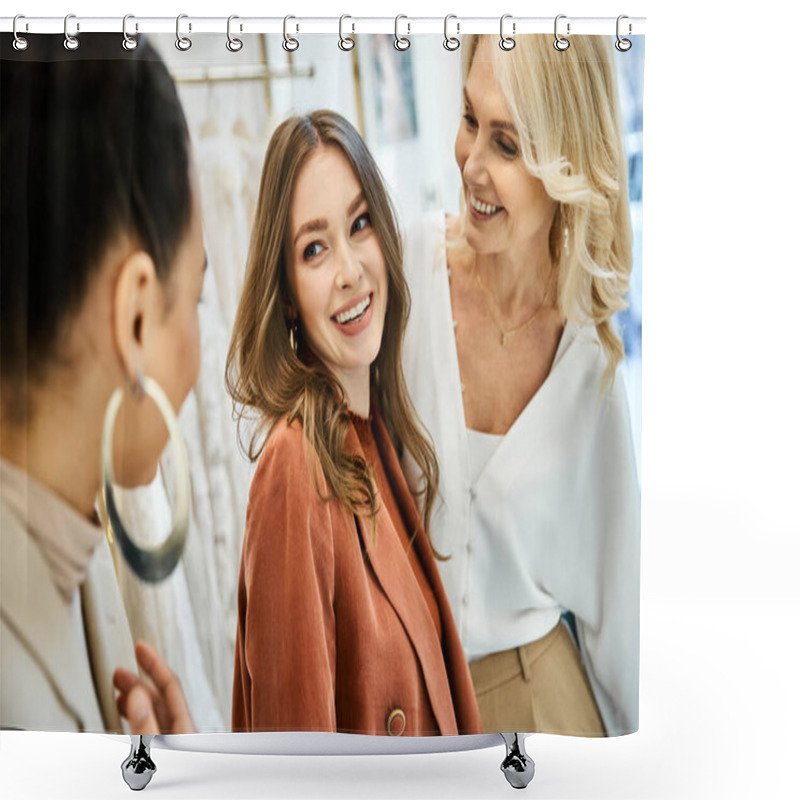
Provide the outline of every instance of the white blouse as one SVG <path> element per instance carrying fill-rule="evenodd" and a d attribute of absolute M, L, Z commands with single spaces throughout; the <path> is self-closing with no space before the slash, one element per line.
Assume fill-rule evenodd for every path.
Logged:
<path fill-rule="evenodd" d="M 529 607 L 526 618 L 526 629 L 529 642 L 542 638 L 558 624 L 563 610 L 551 595 L 534 584 L 530 588 L 528 596 Z M 477 486 L 481 474 L 491 461 L 495 452 L 504 440 L 504 436 L 467 429 L 468 460 L 471 486 Z M 477 514 L 471 520 L 470 538 L 466 550 L 473 565 L 475 552 L 488 554 L 493 546 L 493 541 L 496 537 L 493 518 Z M 472 652 L 465 643 L 465 654 L 468 661 L 475 661 L 495 651 L 491 650 Z M 469 596 L 465 593 L 461 605 L 466 609 L 469 605 Z M 466 619 L 466 610 L 460 614 Z"/>
<path fill-rule="evenodd" d="M 503 435 L 483 432 L 467 428 L 467 440 L 470 464 L 471 483 L 475 483 L 486 466 L 503 439 Z"/>
<path fill-rule="evenodd" d="M 406 235 L 405 269 L 412 300 L 403 356 L 405 375 L 416 410 L 432 437 L 440 468 L 440 498 L 431 517 L 431 538 L 437 550 L 451 558 L 438 564 L 468 659 L 519 646 L 541 637 L 555 625 L 563 609 L 574 613 L 583 662 L 609 736 L 630 733 L 638 728 L 640 498 L 625 390 L 619 371 L 612 386 L 603 392 L 601 380 L 607 363 L 594 328 L 566 324 L 550 374 L 478 472 L 473 470 L 468 431 L 465 423 L 444 244 L 444 214 L 429 215 Z M 420 477 L 415 465 L 406 458 L 403 464 L 412 487 Z"/>

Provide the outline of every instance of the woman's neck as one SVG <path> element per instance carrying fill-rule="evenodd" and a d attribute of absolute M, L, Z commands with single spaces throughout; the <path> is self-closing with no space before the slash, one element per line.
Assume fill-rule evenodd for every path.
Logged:
<path fill-rule="evenodd" d="M 50 392 L 45 399 L 40 394 L 41 402 L 46 405 L 46 413 L 37 414 L 33 411 L 25 424 L 17 425 L 4 419 L 0 425 L 0 455 L 16 467 L 24 471 L 39 483 L 61 498 L 88 519 L 93 519 L 95 502 L 100 486 L 100 459 L 101 425 L 103 410 L 83 407 L 72 398 L 67 400 L 56 392 Z"/>
<path fill-rule="evenodd" d="M 370 408 L 370 389 L 369 368 L 364 375 L 362 370 L 352 373 L 343 371 L 336 375 L 344 389 L 348 408 L 352 413 L 365 418 L 369 416 Z"/>
<path fill-rule="evenodd" d="M 548 250 L 537 249 L 526 253 L 524 257 L 517 257 L 509 253 L 475 254 L 473 267 L 481 285 L 490 295 L 502 316 L 512 321 L 536 308 L 552 306 L 556 304 L 557 291 L 554 271 L 556 267 L 553 263 Z"/>

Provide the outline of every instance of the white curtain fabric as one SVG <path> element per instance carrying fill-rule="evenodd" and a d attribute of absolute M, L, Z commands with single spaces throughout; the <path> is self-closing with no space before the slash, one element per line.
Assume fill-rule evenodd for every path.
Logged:
<path fill-rule="evenodd" d="M 195 148 L 203 205 L 208 259 L 214 273 L 222 324 L 228 334 L 232 330 L 245 270 L 252 220 L 257 200 L 260 172 L 267 142 L 251 139 L 245 127 L 241 126 L 238 131 L 223 135 L 212 128 L 196 141 Z"/>

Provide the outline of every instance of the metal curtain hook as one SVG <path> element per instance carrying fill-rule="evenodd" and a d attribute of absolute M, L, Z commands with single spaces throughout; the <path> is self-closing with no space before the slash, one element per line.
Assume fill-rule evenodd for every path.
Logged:
<path fill-rule="evenodd" d="M 554 48 L 559 51 L 562 52 L 568 49 L 570 45 L 569 40 L 560 36 L 558 30 L 558 24 L 560 19 L 566 19 L 567 15 L 561 14 L 556 16 L 554 24 L 554 33 L 555 37 L 554 42 Z M 567 35 L 570 35 L 570 24 L 568 21 L 567 26 Z"/>
<path fill-rule="evenodd" d="M 176 38 L 175 45 L 178 50 L 182 51 L 186 51 L 190 49 L 192 45 L 191 39 L 181 34 L 180 29 L 181 20 L 189 18 L 187 14 L 179 14 L 176 19 Z M 190 22 L 189 25 L 189 31 L 191 34 L 192 27 Z"/>
<path fill-rule="evenodd" d="M 500 24 L 500 37 L 499 46 L 502 50 L 507 51 L 513 50 L 516 44 L 514 38 L 505 36 L 504 31 L 504 24 L 506 19 L 512 18 L 512 14 L 505 14 L 501 17 Z M 516 27 L 515 22 L 512 22 L 512 33 L 516 34 Z"/>
<path fill-rule="evenodd" d="M 66 14 L 64 21 L 64 48 L 70 51 L 74 51 L 78 49 L 80 45 L 79 39 L 75 36 L 70 35 L 68 28 L 70 19 L 76 19 L 76 14 Z M 80 31 L 79 23 L 76 23 L 76 32 Z"/>
<path fill-rule="evenodd" d="M 237 15 L 232 15 L 228 17 L 227 24 L 227 37 L 226 48 L 231 52 L 237 52 L 241 50 L 243 46 L 242 40 L 232 36 L 231 29 L 232 20 L 240 19 Z M 240 24 L 240 33 L 242 28 Z"/>
<path fill-rule="evenodd" d="M 620 37 L 620 24 L 623 19 L 630 19 L 625 15 L 621 15 L 617 18 L 616 29 L 616 36 L 617 40 L 615 44 L 616 49 L 621 52 L 625 52 L 631 49 L 632 43 L 629 39 Z M 630 35 L 632 31 L 632 27 L 630 23 L 628 25 L 628 34 Z"/>
<path fill-rule="evenodd" d="M 394 45 L 395 49 L 399 51 L 406 51 L 410 46 L 410 41 L 408 38 L 399 36 L 399 21 L 402 19 L 407 19 L 406 15 L 401 14 L 396 16 L 395 20 L 394 31 L 395 38 Z M 410 23 L 407 23 L 407 31 L 410 35 Z"/>
<path fill-rule="evenodd" d="M 460 39 L 455 36 L 452 37 L 448 35 L 448 26 L 449 20 L 454 19 L 458 20 L 456 14 L 449 14 L 445 17 L 444 24 L 444 36 L 443 47 L 450 52 L 457 50 L 460 46 Z M 457 20 L 456 25 L 456 33 L 460 34 L 460 24 Z"/>
<path fill-rule="evenodd" d="M 24 15 L 19 14 L 14 17 L 12 31 L 13 29 L 13 48 L 18 51 L 23 51 L 27 49 L 29 45 L 29 41 L 24 37 L 19 36 L 18 31 L 18 21 L 21 19 L 26 19 Z M 26 31 L 28 30 L 28 26 L 26 22 Z"/>
<path fill-rule="evenodd" d="M 345 37 L 343 31 L 343 24 L 345 19 L 352 19 L 351 15 L 345 14 L 339 18 L 339 39 L 338 46 L 343 51 L 351 51 L 355 45 L 354 39 L 350 36 Z M 351 32 L 354 32 L 354 25 L 351 23 Z"/>
<path fill-rule="evenodd" d="M 127 33 L 127 24 L 129 19 L 135 19 L 134 15 L 128 14 L 123 17 L 122 30 L 123 37 L 121 45 L 124 49 L 130 51 L 134 50 L 138 45 L 138 41 Z M 136 26 L 138 32 L 138 23 Z"/>
<path fill-rule="evenodd" d="M 283 31 L 284 40 L 282 44 L 285 51 L 289 52 L 293 52 L 297 50 L 299 46 L 299 41 L 288 33 L 288 24 L 289 20 L 293 20 L 297 18 L 291 15 L 288 15 L 284 18 Z M 298 29 L 296 25 L 296 30 Z"/>

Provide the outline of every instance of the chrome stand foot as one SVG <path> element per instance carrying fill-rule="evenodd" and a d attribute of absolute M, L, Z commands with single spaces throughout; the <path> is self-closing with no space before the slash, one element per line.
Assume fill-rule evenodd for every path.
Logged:
<path fill-rule="evenodd" d="M 506 756 L 501 765 L 501 770 L 512 787 L 518 789 L 524 789 L 534 777 L 535 767 L 533 760 L 526 754 L 524 746 L 524 739 L 520 733 L 502 733 L 506 746 Z"/>
<path fill-rule="evenodd" d="M 123 779 L 132 790 L 137 791 L 144 789 L 149 783 L 157 768 L 150 756 L 150 745 L 153 735 L 131 735 L 131 750 L 129 755 L 123 762 L 121 766 Z"/>

